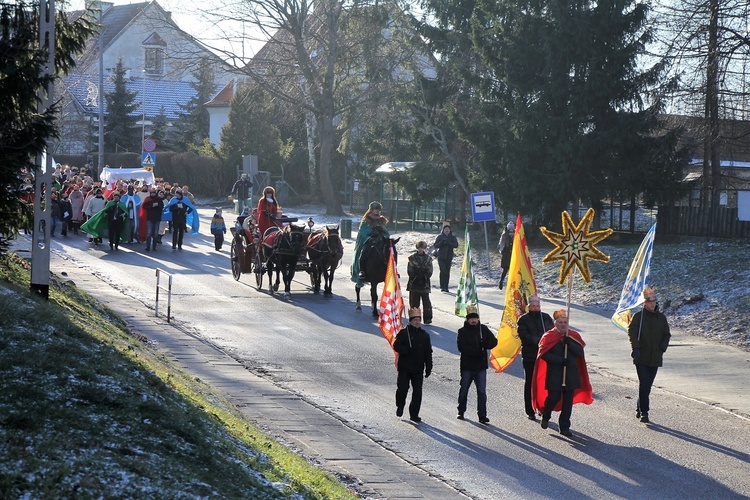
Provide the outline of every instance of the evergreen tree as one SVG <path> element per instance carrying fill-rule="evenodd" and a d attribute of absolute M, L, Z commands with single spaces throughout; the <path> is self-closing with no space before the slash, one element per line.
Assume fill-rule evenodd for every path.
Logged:
<path fill-rule="evenodd" d="M 128 90 L 126 84 L 126 70 L 120 58 L 115 68 L 109 68 L 114 86 L 113 91 L 104 95 L 107 103 L 104 131 L 105 149 L 111 153 L 121 149 L 125 149 L 131 152 L 140 152 L 141 129 L 137 127 L 138 118 L 134 113 L 140 105 L 136 101 L 136 93 Z"/>
<path fill-rule="evenodd" d="M 201 147 L 204 139 L 209 137 L 210 117 L 205 105 L 214 95 L 216 86 L 214 76 L 214 69 L 208 57 L 202 57 L 199 61 L 196 70 L 191 73 L 195 79 L 190 86 L 197 92 L 185 105 L 181 105 L 182 112 L 175 123 L 178 146 L 184 150 L 190 145 Z"/>
<path fill-rule="evenodd" d="M 242 165 L 242 155 L 257 155 L 260 163 L 264 165 L 263 170 L 277 170 L 277 174 L 281 173 L 278 169 L 282 162 L 281 152 L 284 144 L 281 137 L 281 133 L 277 125 L 277 113 L 270 95 L 259 86 L 255 84 L 238 84 L 229 112 L 229 122 L 222 128 L 220 143 L 220 155 L 230 167 L 234 168 Z"/>
<path fill-rule="evenodd" d="M 57 15 L 55 21 L 55 74 L 43 78 L 39 71 L 47 57 L 38 47 L 38 2 L 17 1 L 13 4 L 0 3 L 0 78 L 0 93 L 3 97 L 3 104 L 0 108 L 0 152 L 0 207 L 0 252 L 7 248 L 9 237 L 16 233 L 21 222 L 21 205 L 19 189 L 24 169 L 32 170 L 35 157 L 46 149 L 46 139 L 57 135 L 55 115 L 58 110 L 54 105 L 40 114 L 37 108 L 39 90 L 53 81 L 59 75 L 71 71 L 75 64 L 75 56 L 82 51 L 88 38 L 93 35 L 92 14 L 91 10 L 71 24 L 66 15 Z"/>
<path fill-rule="evenodd" d="M 655 166 L 654 159 L 674 158 L 675 137 L 655 137 L 658 125 L 655 118 L 662 107 L 658 92 L 663 84 L 663 67 L 660 63 L 641 71 L 636 63 L 652 35 L 646 24 L 648 8 L 645 3 L 632 0 L 608 0 L 603 2 L 555 0 L 481 0 L 474 2 L 430 3 L 439 25 L 431 38 L 449 54 L 459 54 L 470 39 L 471 46 L 481 57 L 481 61 L 468 68 L 461 74 L 482 110 L 481 128 L 463 132 L 481 152 L 481 166 L 487 177 L 501 183 L 493 187 L 512 196 L 518 209 L 535 212 L 546 223 L 554 223 L 568 203 L 581 199 L 595 207 L 617 187 L 622 187 L 623 169 L 631 188 Z M 675 160 L 658 166 L 665 172 L 664 183 L 676 180 L 679 167 Z M 647 93 L 658 96 L 648 101 L 642 99 Z"/>
<path fill-rule="evenodd" d="M 170 151 L 174 150 L 174 146 L 171 141 L 172 132 L 170 129 L 168 118 L 167 118 L 164 106 L 162 106 L 158 115 L 155 116 L 152 123 L 152 130 L 151 138 L 157 143 L 157 148 L 161 151 Z"/>

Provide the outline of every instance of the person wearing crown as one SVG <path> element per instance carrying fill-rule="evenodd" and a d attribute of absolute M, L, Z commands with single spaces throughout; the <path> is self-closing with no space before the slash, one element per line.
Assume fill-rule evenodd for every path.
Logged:
<path fill-rule="evenodd" d="M 457 339 L 457 346 L 460 353 L 460 369 L 461 377 L 458 401 L 458 420 L 464 420 L 464 414 L 467 408 L 468 392 L 473 382 L 477 393 L 477 412 L 479 422 L 486 425 L 490 422 L 487 416 L 486 373 L 489 366 L 488 361 L 488 352 L 498 344 L 497 339 L 487 326 L 480 323 L 480 319 L 477 307 L 469 304 L 466 308 L 466 319 L 463 327 L 458 330 Z"/>
<path fill-rule="evenodd" d="M 579 333 L 569 328 L 567 313 L 564 309 L 553 312 L 554 326 L 541 337 L 532 386 L 532 400 L 535 411 L 542 414 L 541 427 L 546 430 L 553 411 L 560 411 L 560 416 L 558 421 L 560 434 L 567 437 L 572 437 L 570 417 L 572 413 L 572 405 L 578 403 L 591 404 L 593 400 L 593 393 L 588 374 L 584 354 L 585 344 Z"/>
<path fill-rule="evenodd" d="M 410 384 L 412 389 L 412 395 L 409 407 L 410 420 L 416 423 L 422 422 L 419 413 L 421 408 L 423 379 L 430 376 L 433 366 L 431 340 L 428 332 L 421 328 L 422 312 L 417 307 L 409 310 L 409 322 L 406 327 L 399 331 L 392 347 L 398 354 L 397 368 L 398 372 L 397 380 L 396 403 L 397 408 L 396 415 L 402 417 Z"/>
<path fill-rule="evenodd" d="M 659 311 L 656 294 L 654 290 L 650 287 L 643 291 L 644 302 L 643 309 L 634 315 L 629 325 L 628 334 L 632 349 L 631 356 L 635 365 L 639 381 L 639 391 L 636 412 L 636 416 L 642 423 L 649 423 L 650 397 L 651 389 L 658 370 L 662 365 L 664 353 L 668 347 L 671 335 L 666 316 Z"/>

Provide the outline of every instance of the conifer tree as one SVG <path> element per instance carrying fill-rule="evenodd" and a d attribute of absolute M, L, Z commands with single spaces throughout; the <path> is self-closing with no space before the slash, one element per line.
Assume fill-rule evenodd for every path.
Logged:
<path fill-rule="evenodd" d="M 122 149 L 132 152 L 140 152 L 141 130 L 137 125 L 138 118 L 134 113 L 140 107 L 136 100 L 137 92 L 127 90 L 126 70 L 121 58 L 115 68 L 110 68 L 111 78 L 114 85 L 113 92 L 105 93 L 106 105 L 106 113 L 104 129 L 105 150 L 115 152 Z"/>
<path fill-rule="evenodd" d="M 182 149 L 186 149 L 190 145 L 201 146 L 204 139 L 209 137 L 210 120 L 208 111 L 204 105 L 214 96 L 216 86 L 213 67 L 208 57 L 203 57 L 199 60 L 197 68 L 191 73 L 195 79 L 190 86 L 197 92 L 185 105 L 181 105 L 181 112 L 175 124 L 178 145 Z"/>

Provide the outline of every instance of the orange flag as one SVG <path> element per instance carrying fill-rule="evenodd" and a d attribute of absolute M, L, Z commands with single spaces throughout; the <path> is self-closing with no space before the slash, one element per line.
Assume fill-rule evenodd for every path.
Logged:
<path fill-rule="evenodd" d="M 395 263 L 394 250 L 391 245 L 390 253 L 385 276 L 385 281 L 383 291 L 379 303 L 379 316 L 378 321 L 381 332 L 392 347 L 396 336 L 403 326 L 402 315 L 403 317 L 404 304 Z"/>
<path fill-rule="evenodd" d="M 502 372 L 508 367 L 520 352 L 521 343 L 517 330 L 517 321 L 520 316 L 527 312 L 528 304 L 528 298 L 536 293 L 536 286 L 521 217 L 519 212 L 517 217 L 516 226 L 508 275 L 508 284 L 506 288 L 505 305 L 497 337 L 499 342 L 496 347 L 492 349 L 490 356 L 490 362 L 496 372 Z"/>

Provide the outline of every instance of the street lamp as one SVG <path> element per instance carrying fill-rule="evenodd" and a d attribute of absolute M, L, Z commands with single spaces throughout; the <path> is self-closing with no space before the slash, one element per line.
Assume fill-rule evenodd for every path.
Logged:
<path fill-rule="evenodd" d="M 145 120 L 146 116 L 145 99 L 146 101 L 145 92 L 146 72 L 145 67 L 142 71 L 143 75 L 142 82 L 142 145 L 145 140 Z"/>

